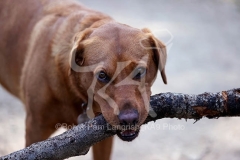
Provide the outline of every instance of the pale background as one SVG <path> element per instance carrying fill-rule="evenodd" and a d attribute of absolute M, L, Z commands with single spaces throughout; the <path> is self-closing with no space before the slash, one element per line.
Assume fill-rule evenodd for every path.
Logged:
<path fill-rule="evenodd" d="M 168 85 L 163 85 L 161 78 L 159 76 L 153 88 L 153 94 L 163 92 L 176 92 L 198 94 L 206 91 L 215 92 L 240 87 L 240 23 L 240 2 L 232 0 L 203 0 L 199 1 L 195 0 L 153 0 L 149 1 L 141 0 L 127 0 L 117 1 L 103 0 L 99 1 L 87 0 L 81 0 L 82 3 L 91 8 L 99 10 L 110 15 L 118 21 L 139 28 L 149 27 L 158 38 L 166 42 L 173 36 L 173 38 L 167 45 L 169 50 L 166 71 L 168 78 Z M 112 157 L 113 160 L 120 160 L 124 159 L 129 160 L 137 159 L 152 160 L 210 160 L 215 159 L 224 160 L 229 159 L 234 160 L 240 159 L 240 118 L 221 118 L 212 120 L 203 119 L 193 124 L 194 120 L 163 119 L 145 126 L 137 139 L 130 143 L 121 141 L 116 136 Z M 24 121 L 25 116 L 23 104 L 0 88 L 0 156 L 15 151 L 24 147 L 24 135 L 25 130 Z M 86 160 L 91 159 L 91 151 L 87 156 L 75 158 L 73 159 Z M 170 33 L 166 32 L 167 29 Z"/>

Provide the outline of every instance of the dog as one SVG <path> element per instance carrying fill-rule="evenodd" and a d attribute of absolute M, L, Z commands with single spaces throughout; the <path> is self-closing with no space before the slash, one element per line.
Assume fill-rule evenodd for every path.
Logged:
<path fill-rule="evenodd" d="M 117 132 L 118 137 L 125 141 L 131 141 L 137 137 L 139 132 L 139 127 L 145 120 L 148 115 L 149 107 L 149 101 L 151 93 L 151 87 L 156 78 L 159 69 L 164 83 L 167 83 L 165 72 L 165 67 L 167 55 L 165 45 L 153 35 L 148 28 L 138 29 L 117 22 L 109 16 L 97 11 L 91 10 L 72 0 L 21 0 L 21 2 L 9 1 L 0 1 L 0 76 L 0 82 L 3 87 L 18 98 L 24 103 L 26 112 L 26 146 L 39 141 L 46 140 L 55 130 L 56 123 L 76 124 L 79 116 L 91 108 L 94 116 L 102 114 L 108 123 L 113 126 L 132 126 L 135 128 L 119 128 Z M 113 137 L 93 145 L 93 150 L 94 160 L 101 159 L 105 160 L 110 159 L 112 143 Z"/>

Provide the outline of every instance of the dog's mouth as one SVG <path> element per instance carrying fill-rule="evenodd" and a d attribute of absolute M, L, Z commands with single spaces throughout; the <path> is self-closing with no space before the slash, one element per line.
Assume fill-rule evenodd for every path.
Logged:
<path fill-rule="evenodd" d="M 140 130 L 139 127 L 133 127 L 135 128 L 123 129 L 117 130 L 117 134 L 120 139 L 124 141 L 131 141 L 135 139 L 138 135 Z"/>

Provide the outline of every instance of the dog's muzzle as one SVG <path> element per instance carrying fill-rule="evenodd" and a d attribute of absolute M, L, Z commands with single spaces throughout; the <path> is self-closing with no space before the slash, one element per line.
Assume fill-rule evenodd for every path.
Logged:
<path fill-rule="evenodd" d="M 137 125 L 139 121 L 139 115 L 137 110 L 133 109 L 127 109 L 122 111 L 121 111 L 119 115 L 118 116 L 119 121 L 120 125 L 120 126 L 117 131 L 117 133 L 118 137 L 124 141 L 131 141 L 135 139 L 138 135 L 140 130 L 139 125 Z"/>

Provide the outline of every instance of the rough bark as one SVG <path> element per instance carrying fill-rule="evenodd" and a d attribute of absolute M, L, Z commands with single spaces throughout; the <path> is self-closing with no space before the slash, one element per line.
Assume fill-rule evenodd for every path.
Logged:
<path fill-rule="evenodd" d="M 157 115 L 154 117 L 150 116 L 146 119 L 145 123 L 159 119 L 164 118 L 175 118 L 194 119 L 198 120 L 203 117 L 214 118 L 232 116 L 240 116 L 240 89 L 232 89 L 232 90 L 215 93 L 205 93 L 197 95 L 193 95 L 172 93 L 163 93 L 152 96 L 150 102 L 151 106 L 150 115 Z M 12 159 L 25 160 L 40 159 L 38 160 L 47 159 L 51 160 L 60 159 L 64 159 L 70 157 L 81 155 L 85 155 L 93 144 L 102 140 L 115 134 L 115 130 L 111 130 L 111 126 L 106 122 L 102 115 L 101 115 L 85 123 L 80 124 L 72 129 L 67 131 L 60 135 L 46 140 L 41 142 L 35 143 L 28 147 L 0 158 L 0 160 L 8 160 Z"/>
<path fill-rule="evenodd" d="M 240 116 L 240 88 L 221 92 L 213 93 L 206 92 L 202 94 L 195 95 L 176 93 L 163 93 L 155 95 L 151 97 L 150 103 L 153 109 L 157 113 L 157 117 L 148 117 L 146 121 L 151 121 L 163 118 L 176 118 L 195 119 L 197 120 L 203 118 L 201 117 L 214 118 L 223 117 Z"/>

